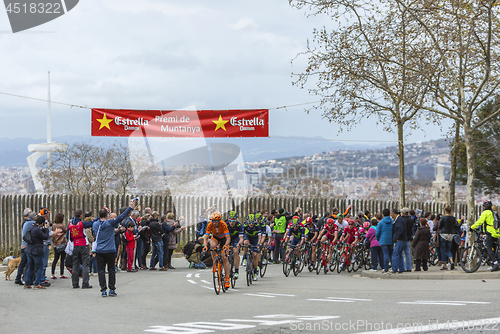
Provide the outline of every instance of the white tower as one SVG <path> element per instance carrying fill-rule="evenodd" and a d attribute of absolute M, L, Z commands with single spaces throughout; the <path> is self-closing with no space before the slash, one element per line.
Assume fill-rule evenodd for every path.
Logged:
<path fill-rule="evenodd" d="M 436 167 L 437 169 L 436 180 L 432 182 L 432 189 L 431 193 L 432 197 L 432 201 L 439 202 L 443 202 L 445 203 L 449 201 L 450 190 L 449 187 L 449 182 L 445 180 L 444 171 L 444 165 L 437 165 Z"/>

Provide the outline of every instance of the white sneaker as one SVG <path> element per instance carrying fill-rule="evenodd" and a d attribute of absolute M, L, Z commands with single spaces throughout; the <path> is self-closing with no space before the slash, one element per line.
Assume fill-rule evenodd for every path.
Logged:
<path fill-rule="evenodd" d="M 493 267 L 490 267 L 486 270 L 488 271 L 492 271 L 493 269 Z"/>
<path fill-rule="evenodd" d="M 371 269 L 368 271 L 373 272 L 377 272 L 377 270 L 375 269 Z"/>

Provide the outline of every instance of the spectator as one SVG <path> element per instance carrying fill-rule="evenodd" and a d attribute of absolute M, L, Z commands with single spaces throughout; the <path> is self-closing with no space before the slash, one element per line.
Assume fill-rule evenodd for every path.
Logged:
<path fill-rule="evenodd" d="M 450 264 L 450 269 L 453 270 L 454 266 L 453 257 L 451 252 L 451 248 L 453 240 L 454 234 L 455 229 L 458 225 L 456 218 L 451 214 L 452 209 L 449 205 L 444 208 L 445 214 L 441 218 L 439 222 L 440 238 L 441 258 L 443 262 L 441 270 L 447 270 L 447 260 Z"/>
<path fill-rule="evenodd" d="M 24 282 L 22 281 L 22 277 L 27 266 L 28 262 L 28 258 L 25 251 L 28 244 L 22 239 L 21 242 L 21 262 L 20 262 L 15 280 L 15 284 L 24 285 Z M 36 217 L 36 213 L 31 211 L 31 209 L 27 208 L 23 211 L 24 216 L 22 228 L 22 238 L 23 238 L 26 232 L 33 224 Z"/>
<path fill-rule="evenodd" d="M 74 211 L 74 216 L 69 224 L 68 229 L 69 233 L 74 245 L 73 254 L 73 258 L 72 285 L 74 289 L 80 288 L 78 270 L 74 270 L 80 267 L 80 263 L 82 266 L 82 289 L 88 289 L 92 288 L 89 281 L 89 243 L 87 238 L 85 229 L 92 227 L 92 221 L 82 222 L 83 211 L 79 209 Z"/>
<path fill-rule="evenodd" d="M 392 209 L 390 214 L 392 219 L 394 220 L 393 231 L 393 243 L 395 244 L 393 253 L 392 270 L 393 273 L 401 273 L 405 272 L 403 256 L 403 253 L 407 244 L 407 238 L 405 222 L 401 216 L 399 215 L 399 211 L 396 209 Z"/>
<path fill-rule="evenodd" d="M 25 250 L 28 260 L 28 269 L 26 275 L 25 284 L 24 289 L 30 289 L 34 283 L 33 289 L 44 289 L 50 286 L 51 283 L 45 282 L 43 269 L 44 241 L 49 238 L 49 225 L 46 221 L 45 216 L 40 216 L 36 219 L 36 223 L 30 226 L 26 233 L 30 233 L 33 243 L 28 244 Z M 36 268 L 36 274 L 34 282 L 33 280 L 33 274 Z"/>
<path fill-rule="evenodd" d="M 156 270 L 155 266 L 157 262 L 161 270 L 166 271 L 166 268 L 162 267 L 163 261 L 163 252 L 164 250 L 162 237 L 165 232 L 160 224 L 158 219 L 159 215 L 158 212 L 154 211 L 151 216 L 149 227 L 150 229 L 151 238 L 153 246 L 153 253 L 150 262 L 150 270 Z"/>
<path fill-rule="evenodd" d="M 383 268 L 383 273 L 388 273 L 389 263 L 390 259 L 392 259 L 393 251 L 393 244 L 392 235 L 393 225 L 393 221 L 390 216 L 390 209 L 384 209 L 382 213 L 384 217 L 378 224 L 376 230 L 376 239 L 381 246 L 383 253 L 384 257 Z"/>
<path fill-rule="evenodd" d="M 52 227 L 53 232 L 52 239 L 54 251 L 54 258 L 52 264 L 52 274 L 51 278 L 56 280 L 55 271 L 59 259 L 61 260 L 60 265 L 60 279 L 68 279 L 64 275 L 64 264 L 66 256 L 65 248 L 66 248 L 67 241 L 66 237 L 67 229 L 66 225 L 64 223 L 64 214 L 58 212 L 55 217 L 54 223 Z"/>
<path fill-rule="evenodd" d="M 287 227 L 286 221 L 287 221 L 284 208 L 280 208 L 276 217 L 275 216 L 275 221 L 274 230 L 271 232 L 274 234 L 275 242 L 273 258 L 273 263 L 279 263 L 280 258 L 282 262 L 285 256 L 283 247 L 281 247 L 281 241 L 284 237 L 286 230 L 286 225 Z"/>
<path fill-rule="evenodd" d="M 196 232 L 196 237 L 198 241 L 198 242 L 203 243 L 204 237 L 203 237 L 205 233 L 208 222 L 204 215 L 200 215 L 198 218 L 198 220 Z"/>
<path fill-rule="evenodd" d="M 384 253 L 380 244 L 377 240 L 375 236 L 376 236 L 376 230 L 378 223 L 377 218 L 372 218 L 370 222 L 371 225 L 366 234 L 366 239 L 371 241 L 370 242 L 371 260 L 372 264 L 372 268 L 370 271 L 374 272 L 378 270 L 377 269 L 378 263 L 383 268 Z"/>
<path fill-rule="evenodd" d="M 97 266 L 95 258 L 95 254 L 91 251 L 89 253 L 89 271 L 90 275 L 97 274 Z M 95 238 L 94 231 L 92 231 L 92 228 L 86 228 L 86 233 L 89 244 L 89 249 L 91 250 L 92 248 L 93 243 L 95 242 Z M 89 211 L 84 214 L 84 222 L 92 222 L 92 225 L 94 220 L 92 212 Z"/>
<path fill-rule="evenodd" d="M 135 205 L 135 200 L 130 200 L 130 207 L 115 219 L 109 219 L 110 215 L 106 209 L 101 209 L 99 212 L 100 219 L 94 222 L 93 226 L 93 230 L 96 231 L 96 244 L 93 249 L 95 251 L 97 264 L 100 289 L 103 297 L 107 297 L 107 287 L 105 274 L 106 266 L 109 274 L 109 297 L 117 297 L 116 288 L 116 282 L 115 261 L 116 247 L 114 239 L 114 234 L 115 230 L 122 221 L 132 210 Z"/>
<path fill-rule="evenodd" d="M 159 265 L 167 270 L 168 270 L 167 263 L 167 255 L 169 251 L 170 232 L 171 232 L 175 229 L 175 225 L 170 227 L 167 223 L 167 216 L 171 211 L 169 210 L 165 216 L 164 214 L 161 218 L 161 223 L 160 223 L 164 231 L 162 238 L 163 244 L 163 263 Z"/>
<path fill-rule="evenodd" d="M 124 271 L 127 270 L 127 249 L 126 251 L 127 240 L 125 236 L 125 234 L 128 228 L 128 223 L 132 221 L 129 214 L 129 216 L 124 219 L 121 223 L 119 229 L 120 234 L 120 238 L 121 250 L 118 255 L 120 259 L 119 262 L 119 268 Z M 119 209 L 119 213 L 121 214 L 128 208 L 124 207 L 123 207 Z"/>
<path fill-rule="evenodd" d="M 146 258 L 150 250 L 150 230 L 149 226 L 150 216 L 151 215 L 147 214 L 143 217 L 142 217 L 140 225 L 138 231 L 140 238 L 142 241 L 142 246 L 141 261 L 141 265 L 140 269 L 145 270 L 147 269 Z"/>
<path fill-rule="evenodd" d="M 166 255 L 166 268 L 171 269 L 175 269 L 171 264 L 171 260 L 173 252 L 177 247 L 177 235 L 185 230 L 186 226 L 180 227 L 179 221 L 174 221 L 174 215 L 171 211 L 166 217 L 167 218 L 166 223 L 169 228 L 169 241 L 168 252 Z M 183 217 L 180 219 L 183 220 Z"/>
<path fill-rule="evenodd" d="M 46 273 L 46 269 L 48 265 L 48 261 L 50 253 L 50 247 L 52 244 L 52 238 L 49 238 L 43 241 L 44 248 L 43 261 L 43 266 L 44 280 L 46 281 L 47 279 L 45 275 Z M 45 217 L 46 223 L 48 223 L 50 228 L 52 225 L 49 220 L 50 218 L 50 212 L 46 207 L 42 207 L 40 211 L 39 215 Z M 52 236 L 53 232 L 49 228 L 49 236 Z"/>
<path fill-rule="evenodd" d="M 142 239 L 140 239 L 138 233 L 139 219 L 140 213 L 138 209 L 139 208 L 140 209 L 139 205 L 135 210 L 132 211 L 131 216 L 130 216 L 134 224 L 135 244 L 134 265 L 134 269 L 138 270 L 141 266 L 142 265 L 141 261 L 142 247 Z"/>
<path fill-rule="evenodd" d="M 415 221 L 410 215 L 410 209 L 406 207 L 401 210 L 402 218 L 404 222 L 406 233 L 407 240 L 404 249 L 403 253 L 404 257 L 404 267 L 406 272 L 411 272 L 413 263 L 412 259 L 411 248 L 411 242 L 413 238 L 413 228 Z"/>
<path fill-rule="evenodd" d="M 134 255 L 135 243 L 136 237 L 134 233 L 135 225 L 133 221 L 129 221 L 127 231 L 126 230 L 125 235 L 127 242 L 126 248 L 127 256 L 127 272 L 135 272 L 139 271 L 134 268 L 133 269 Z"/>
<path fill-rule="evenodd" d="M 427 225 L 427 218 L 420 218 L 420 226 L 417 230 L 415 234 L 414 238 L 412 242 L 414 254 L 415 262 L 415 271 L 421 271 L 421 263 L 423 266 L 423 270 L 426 271 L 428 270 L 427 261 L 430 257 L 429 242 L 430 244 L 431 234 L 430 229 Z"/>

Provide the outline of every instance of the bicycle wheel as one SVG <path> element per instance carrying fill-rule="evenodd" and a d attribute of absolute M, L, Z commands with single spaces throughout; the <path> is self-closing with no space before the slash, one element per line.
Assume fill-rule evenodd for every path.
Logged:
<path fill-rule="evenodd" d="M 292 254 L 292 260 L 291 262 L 294 276 L 297 276 L 300 272 L 300 265 L 301 267 L 300 261 L 301 263 L 300 258 L 295 253 L 295 249 Z"/>
<path fill-rule="evenodd" d="M 319 275 L 323 262 L 323 252 L 321 248 L 318 248 L 318 250 L 316 260 L 316 274 Z"/>
<path fill-rule="evenodd" d="M 291 269 L 291 255 L 290 251 L 288 251 L 285 257 L 285 259 L 283 263 L 283 271 L 285 276 L 288 277 L 290 273 Z"/>
<path fill-rule="evenodd" d="M 246 276 L 247 286 L 251 286 L 249 285 L 252 284 L 252 279 L 253 279 L 252 275 L 252 271 L 251 269 L 247 267 L 246 270 Z"/>
<path fill-rule="evenodd" d="M 342 251 L 340 254 L 338 263 L 337 268 L 337 273 L 339 273 L 344 270 L 346 269 L 347 265 L 347 255 L 345 251 Z"/>
<path fill-rule="evenodd" d="M 362 252 L 358 250 L 355 254 L 354 256 L 353 270 L 355 272 L 360 268 L 362 267 L 363 263 L 363 254 Z"/>
<path fill-rule="evenodd" d="M 364 269 L 367 270 L 371 269 L 371 252 L 368 248 L 368 250 L 365 250 L 364 263 Z"/>
<path fill-rule="evenodd" d="M 221 284 L 218 267 L 219 267 L 219 260 L 216 258 L 214 261 L 212 269 L 213 274 L 213 278 L 214 288 L 216 294 L 219 295 L 219 294 L 221 290 Z"/>
<path fill-rule="evenodd" d="M 219 264 L 219 281 L 221 286 L 221 290 L 225 293 L 227 290 L 227 288 L 225 286 L 225 274 L 223 272 L 223 268 L 222 261 L 220 261 Z"/>
<path fill-rule="evenodd" d="M 336 249 L 334 249 L 333 248 L 332 253 L 333 251 L 332 258 L 330 265 L 330 271 L 333 272 L 336 270 L 338 263 L 338 253 Z"/>
<path fill-rule="evenodd" d="M 268 259 L 262 255 L 261 258 L 261 260 L 259 264 L 260 276 L 262 278 L 263 278 L 266 272 L 269 259 Z M 265 260 L 263 264 L 263 259 Z"/>
<path fill-rule="evenodd" d="M 301 256 L 296 257 L 299 262 L 299 273 L 302 272 L 302 271 L 304 268 L 306 260 L 305 258 L 307 255 L 307 253 L 303 253 L 302 255 L 301 253 Z"/>
<path fill-rule="evenodd" d="M 470 273 L 477 271 L 481 264 L 482 260 L 481 250 L 476 246 L 469 246 L 461 251 L 460 256 L 459 263 L 461 267 L 465 272 Z"/>
<path fill-rule="evenodd" d="M 351 252 L 353 251 L 349 252 L 347 259 L 348 262 L 347 271 L 350 272 L 354 271 L 355 263 L 355 254 L 354 254 Z"/>

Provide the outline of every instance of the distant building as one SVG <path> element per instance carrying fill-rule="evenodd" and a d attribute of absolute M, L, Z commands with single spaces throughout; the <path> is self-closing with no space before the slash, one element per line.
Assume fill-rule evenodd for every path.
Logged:
<path fill-rule="evenodd" d="M 432 189 L 431 191 L 432 201 L 445 203 L 449 202 L 450 193 L 449 184 L 445 179 L 444 170 L 444 165 L 437 165 L 437 173 L 435 181 L 432 182 Z"/>

